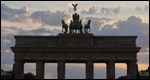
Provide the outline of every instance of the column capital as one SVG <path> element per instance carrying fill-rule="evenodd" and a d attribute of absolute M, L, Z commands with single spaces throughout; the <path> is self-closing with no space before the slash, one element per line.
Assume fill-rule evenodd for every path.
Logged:
<path fill-rule="evenodd" d="M 45 64 L 46 63 L 42 60 L 36 60 L 36 63 L 41 63 Z"/>
<path fill-rule="evenodd" d="M 94 60 L 86 60 L 86 62 L 94 62 Z"/>
<path fill-rule="evenodd" d="M 15 60 L 14 59 L 15 63 L 19 63 L 17 62 L 24 64 L 26 62 L 22 60 Z"/>
<path fill-rule="evenodd" d="M 137 62 L 139 60 L 135 59 L 137 60 L 129 60 L 132 62 Z"/>
<path fill-rule="evenodd" d="M 128 64 L 132 62 L 136 62 L 135 63 L 139 60 L 129 60 L 125 63 Z"/>
<path fill-rule="evenodd" d="M 58 62 L 65 62 L 65 60 L 58 60 Z"/>
<path fill-rule="evenodd" d="M 45 62 L 42 60 L 36 60 L 36 62 Z"/>
<path fill-rule="evenodd" d="M 107 59 L 106 64 L 110 62 L 115 62 L 115 60 L 113 58 L 112 60 L 108 60 Z"/>

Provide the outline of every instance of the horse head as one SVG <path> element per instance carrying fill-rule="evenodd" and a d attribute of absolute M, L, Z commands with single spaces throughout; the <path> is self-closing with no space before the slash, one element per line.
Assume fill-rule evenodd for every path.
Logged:
<path fill-rule="evenodd" d="M 88 20 L 88 25 L 90 25 L 91 21 L 92 20 Z"/>
<path fill-rule="evenodd" d="M 62 19 L 62 24 L 65 25 L 65 21 L 63 20 Z"/>

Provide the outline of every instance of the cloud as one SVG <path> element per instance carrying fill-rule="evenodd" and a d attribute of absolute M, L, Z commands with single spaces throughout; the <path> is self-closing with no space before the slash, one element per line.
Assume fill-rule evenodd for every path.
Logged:
<path fill-rule="evenodd" d="M 149 6 L 147 5 L 146 4 L 144 9 L 145 11 L 149 10 Z"/>
<path fill-rule="evenodd" d="M 91 28 L 91 33 L 94 33 L 95 35 L 95 31 L 99 31 L 99 29 L 101 26 L 103 24 L 111 20 L 112 19 L 107 18 L 103 18 L 91 17 L 85 17 L 87 18 L 82 18 L 85 20 L 83 24 L 83 25 L 87 24 L 88 20 L 91 19 L 91 26 L 92 30 Z"/>
<path fill-rule="evenodd" d="M 14 22 L 24 22 L 29 16 L 29 11 L 28 7 L 25 7 L 27 6 L 20 8 L 22 9 L 14 9 L 10 8 L 4 4 L 1 4 L 1 19 L 2 19 Z"/>
<path fill-rule="evenodd" d="M 1 33 L 6 35 L 7 34 L 17 34 L 17 32 L 22 31 L 22 30 L 23 29 L 12 26 L 8 27 L 6 26 L 2 26 L 1 29 Z"/>
<path fill-rule="evenodd" d="M 33 19 L 33 22 L 40 23 L 42 23 L 42 25 L 47 25 L 56 26 L 60 26 L 61 25 L 61 21 L 62 19 L 67 20 L 65 19 L 69 18 L 69 15 L 64 12 L 66 11 L 36 11 L 31 14 L 31 18 Z"/>
<path fill-rule="evenodd" d="M 148 34 L 149 32 L 149 26 L 148 28 L 149 24 L 144 22 L 142 18 L 134 16 L 129 16 L 127 20 L 128 21 L 124 21 L 120 20 L 116 22 L 111 25 L 106 25 L 102 28 L 101 33 L 102 34 L 110 34 L 117 35 L 115 34 L 120 35 L 135 35 L 146 36 L 150 35 Z M 118 28 L 114 28 L 114 24 L 115 26 Z"/>
<path fill-rule="evenodd" d="M 89 15 L 94 14 L 97 12 L 97 9 L 95 5 L 90 5 L 92 6 L 88 6 L 88 9 L 81 10 L 80 14 L 81 12 L 81 14 L 85 14 Z"/>
<path fill-rule="evenodd" d="M 45 73 L 45 79 L 58 79 L 55 77 L 53 77 L 53 73 Z"/>
<path fill-rule="evenodd" d="M 104 15 L 111 15 L 115 14 L 115 15 L 120 13 L 120 8 L 122 7 L 118 6 L 117 8 L 108 8 L 102 7 L 100 10 L 101 14 Z"/>
<path fill-rule="evenodd" d="M 92 6 L 88 6 L 88 9 L 81 10 L 80 13 L 83 14 L 91 15 L 94 14 L 109 15 L 116 15 L 120 13 L 120 11 L 121 7 L 119 6 L 115 8 L 106 8 L 104 7 L 100 8 L 96 8 L 96 6 L 94 5 L 90 5 Z M 100 13 L 98 13 L 98 10 L 100 10 Z"/>
<path fill-rule="evenodd" d="M 145 11 L 149 10 L 149 6 L 147 5 L 143 6 L 145 7 L 137 6 L 136 6 L 135 10 L 138 11 Z"/>
<path fill-rule="evenodd" d="M 137 11 L 141 11 L 141 7 L 137 6 L 136 9 Z"/>
<path fill-rule="evenodd" d="M 39 29 L 35 29 L 28 32 L 30 32 L 34 34 L 38 34 L 47 33 L 53 33 L 51 31 L 44 28 L 37 28 Z"/>
<path fill-rule="evenodd" d="M 12 70 L 13 64 L 3 64 L 2 66 L 1 64 L 1 69 L 5 70 L 3 71 L 8 71 Z"/>
<path fill-rule="evenodd" d="M 72 3 L 69 3 L 67 6 L 71 8 L 73 8 Z"/>
<path fill-rule="evenodd" d="M 11 40 L 5 39 L 1 39 L 1 45 L 5 46 L 10 43 L 11 43 Z"/>
<path fill-rule="evenodd" d="M 144 52 L 142 53 L 138 53 L 137 60 L 138 58 L 138 64 L 144 64 L 148 65 L 149 61 L 149 52 Z"/>
<path fill-rule="evenodd" d="M 142 48 L 141 52 L 146 51 L 146 50 L 149 46 L 149 36 L 148 38 L 149 34 L 149 24 L 144 22 L 142 18 L 134 16 L 129 16 L 127 20 L 125 21 L 120 20 L 116 22 L 111 25 L 104 25 L 104 27 L 102 27 L 100 31 L 95 31 L 95 34 L 107 35 L 111 35 L 109 34 L 114 35 L 133 35 L 138 36 L 137 41 L 137 46 L 143 47 Z"/>
<path fill-rule="evenodd" d="M 145 70 L 149 67 L 149 64 L 144 64 L 138 63 L 138 71 Z"/>
<path fill-rule="evenodd" d="M 54 29 L 50 30 L 45 28 L 37 28 L 39 29 L 34 29 L 30 31 L 27 31 L 31 34 L 29 35 L 56 35 L 62 32 L 60 31 L 62 30 Z"/>
<path fill-rule="evenodd" d="M 112 9 L 112 12 L 116 14 L 118 14 L 120 11 L 120 7 L 119 6 L 116 8 Z"/>
<path fill-rule="evenodd" d="M 2 37 L 2 39 L 1 43 L 5 43 L 4 44 L 9 42 L 10 44 L 10 41 L 15 41 L 13 40 L 15 39 L 12 40 L 13 36 L 16 35 L 44 35 L 42 34 L 51 35 L 55 35 L 61 32 L 62 31 L 55 28 L 51 30 L 48 28 L 38 28 L 30 30 L 24 30 L 24 29 L 11 26 L 10 27 L 2 26 L 2 28 L 1 32 L 4 37 Z M 10 39 L 8 39 L 6 41 L 6 37 Z"/>
<path fill-rule="evenodd" d="M 36 63 L 25 63 L 24 66 L 24 73 L 26 73 L 30 72 L 34 74 L 35 76 L 36 74 Z"/>

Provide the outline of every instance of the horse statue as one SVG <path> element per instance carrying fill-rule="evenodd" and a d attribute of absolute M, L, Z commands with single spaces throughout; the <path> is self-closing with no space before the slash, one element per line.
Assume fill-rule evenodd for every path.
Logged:
<path fill-rule="evenodd" d="M 90 26 L 91 20 L 88 20 L 88 22 L 84 27 L 84 32 L 86 33 L 90 32 L 91 28 L 90 30 Z M 88 32 L 88 30 L 89 30 L 89 31 Z"/>
<path fill-rule="evenodd" d="M 68 29 L 67 30 L 68 26 L 66 23 L 65 25 L 65 21 L 63 20 L 62 20 L 62 32 L 67 33 Z M 66 31 L 63 30 L 64 28 L 65 30 Z"/>

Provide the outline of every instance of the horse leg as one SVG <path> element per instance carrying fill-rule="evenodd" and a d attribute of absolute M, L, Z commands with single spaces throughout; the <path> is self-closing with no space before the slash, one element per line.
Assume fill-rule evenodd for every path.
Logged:
<path fill-rule="evenodd" d="M 72 33 L 72 29 L 70 27 L 70 35 Z"/>

